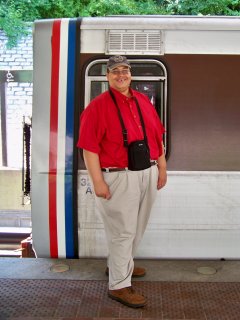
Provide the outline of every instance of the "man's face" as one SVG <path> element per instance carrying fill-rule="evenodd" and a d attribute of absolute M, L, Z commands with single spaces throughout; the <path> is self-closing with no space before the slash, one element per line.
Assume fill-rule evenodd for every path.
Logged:
<path fill-rule="evenodd" d="M 128 67 L 124 66 L 119 66 L 115 68 L 107 73 L 107 78 L 109 82 L 110 87 L 111 87 L 120 92 L 124 94 L 124 93 L 128 92 L 129 87 L 131 82 L 131 75 L 130 70 Z"/>

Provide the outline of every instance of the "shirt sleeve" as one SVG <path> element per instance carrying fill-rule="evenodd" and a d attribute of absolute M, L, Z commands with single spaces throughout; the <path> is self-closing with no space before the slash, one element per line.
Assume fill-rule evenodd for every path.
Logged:
<path fill-rule="evenodd" d="M 163 140 L 163 135 L 166 131 L 156 111 L 155 116 L 156 126 L 157 130 L 156 131 L 156 140 L 158 145 L 159 151 L 159 156 L 161 156 L 162 155 L 164 151 L 163 150 L 162 144 Z"/>
<path fill-rule="evenodd" d="M 162 123 L 156 110 L 154 106 L 151 102 L 148 96 L 147 96 L 143 94 L 142 95 L 145 100 L 145 103 L 147 103 L 152 107 L 150 107 L 153 112 L 154 121 L 155 121 L 157 128 L 157 134 L 158 134 L 161 141 L 162 141 L 162 136 L 166 131 Z"/>
<path fill-rule="evenodd" d="M 156 121 L 158 129 L 158 132 L 161 137 L 162 140 L 162 136 L 166 131 L 157 113 L 155 113 Z"/>
<path fill-rule="evenodd" d="M 94 104 L 90 104 L 83 112 L 80 117 L 79 140 L 78 138 L 77 147 L 99 154 L 100 150 L 100 142 L 102 137 L 104 133 L 103 126 L 104 125 L 100 126 L 100 122 L 102 124 L 99 118 L 98 110 Z"/>
<path fill-rule="evenodd" d="M 162 155 L 163 153 L 164 152 L 162 147 L 163 135 L 166 131 L 163 125 L 155 108 L 148 97 L 145 95 L 141 93 L 135 91 L 135 94 L 144 101 L 145 105 L 145 106 L 149 107 L 147 109 L 149 113 L 150 116 L 151 114 L 151 122 L 152 122 L 151 126 L 153 131 L 152 132 L 153 137 L 152 138 L 154 142 L 153 145 L 155 146 L 154 149 L 156 148 L 156 152 L 158 153 L 158 157 Z"/>

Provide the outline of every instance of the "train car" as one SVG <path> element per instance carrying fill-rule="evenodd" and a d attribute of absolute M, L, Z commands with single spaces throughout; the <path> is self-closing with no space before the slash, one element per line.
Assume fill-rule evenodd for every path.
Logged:
<path fill-rule="evenodd" d="M 146 94 L 154 105 L 166 129 L 164 140 L 168 171 L 168 185 L 158 193 L 147 229 L 137 254 L 137 258 L 216 259 L 238 259 L 240 255 L 238 245 L 240 241 L 240 90 L 240 17 L 148 16 L 115 16 L 111 17 L 87 17 L 76 19 L 41 20 L 34 23 L 34 55 L 32 143 L 32 224 L 33 245 L 38 257 L 67 258 L 96 257 L 107 257 L 107 251 L 103 225 L 95 204 L 93 190 L 80 151 L 76 148 L 79 126 L 79 116 L 91 99 L 109 88 L 106 79 L 106 62 L 111 55 L 120 54 L 127 56 L 132 65 L 132 87 Z"/>

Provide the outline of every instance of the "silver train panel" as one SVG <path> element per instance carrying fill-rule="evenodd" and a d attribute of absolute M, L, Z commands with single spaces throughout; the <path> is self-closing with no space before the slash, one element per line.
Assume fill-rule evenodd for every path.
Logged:
<path fill-rule="evenodd" d="M 95 60 L 108 58 L 114 51 L 108 49 L 109 29 L 120 33 L 127 32 L 148 32 L 161 29 L 158 37 L 161 44 L 158 54 L 122 49 L 116 52 L 126 54 L 132 59 L 156 59 L 165 64 L 168 72 L 168 161 L 169 179 L 168 184 L 158 195 L 146 233 L 138 252 L 138 257 L 161 258 L 218 258 L 238 259 L 240 255 L 236 244 L 239 243 L 240 225 L 239 177 L 240 167 L 239 130 L 240 120 L 238 77 L 240 70 L 240 19 L 236 17 L 114 17 L 110 18 L 83 18 L 81 26 L 81 51 L 78 52 L 80 60 L 77 71 L 80 75 L 76 88 L 81 106 L 77 113 L 81 112 L 85 105 L 85 81 L 84 77 L 87 66 Z M 101 219 L 95 207 L 93 191 L 87 174 L 79 157 L 80 166 L 68 171 L 64 165 L 56 168 L 55 229 L 51 223 L 52 212 L 49 204 L 53 195 L 49 182 L 52 173 L 49 167 L 51 154 L 50 149 L 51 121 L 55 119 L 50 113 L 54 74 L 51 73 L 55 47 L 51 45 L 54 24 L 57 20 L 36 22 L 35 26 L 34 39 L 34 73 L 32 171 L 32 213 L 34 246 L 39 257 L 67 257 L 67 247 L 77 240 L 77 257 L 96 257 L 107 256 L 105 237 Z M 68 72 L 61 65 L 66 65 L 69 45 L 68 40 L 64 51 L 62 35 L 72 36 L 68 29 L 72 21 L 64 19 L 59 22 L 61 26 L 57 31 L 60 41 L 60 72 L 59 91 L 63 93 L 70 80 L 64 76 Z M 78 176 L 78 196 L 73 196 L 73 207 L 78 218 L 71 222 L 78 237 L 74 240 L 66 227 L 69 217 L 65 200 L 73 190 L 66 177 L 71 180 L 73 176 Z M 62 121 L 66 121 L 64 117 L 57 117 L 61 129 L 57 139 L 60 152 L 66 151 L 66 140 L 70 148 L 70 155 L 75 147 L 77 137 L 68 139 Z M 69 114 L 68 107 L 60 104 L 61 114 Z M 74 117 L 74 125 L 78 126 L 79 117 Z M 58 163 L 63 164 L 61 156 L 57 155 Z M 53 240 L 53 247 L 49 244 Z"/>
<path fill-rule="evenodd" d="M 32 225 L 33 241 L 36 252 L 39 257 L 50 257 L 49 238 L 49 229 L 48 210 L 49 204 L 48 197 L 49 193 L 48 186 L 49 158 L 49 138 L 50 116 L 49 109 L 50 99 L 51 77 L 51 49 L 52 23 L 50 21 L 46 23 L 42 22 L 38 25 L 35 26 L 33 37 L 34 72 L 33 75 L 34 90 L 33 97 L 33 114 L 32 125 L 33 129 L 32 148 L 32 192 L 31 196 L 32 200 Z"/>

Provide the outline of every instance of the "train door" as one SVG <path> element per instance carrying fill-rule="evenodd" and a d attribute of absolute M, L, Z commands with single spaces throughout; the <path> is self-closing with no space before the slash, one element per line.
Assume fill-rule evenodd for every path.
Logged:
<path fill-rule="evenodd" d="M 129 59 L 131 64 L 132 82 L 131 84 L 132 88 L 137 90 L 147 95 L 155 107 L 158 113 L 160 118 L 164 125 L 165 129 L 167 129 L 167 72 L 165 67 L 163 63 L 159 61 L 151 59 Z M 104 91 L 108 90 L 108 83 L 106 79 L 106 67 L 107 59 L 100 60 L 96 60 L 90 63 L 86 69 L 85 76 L 85 108 L 90 101 Z M 165 146 L 167 141 L 165 136 Z"/>
<path fill-rule="evenodd" d="M 106 249 L 105 236 L 101 219 L 95 207 L 94 197 L 91 185 L 86 170 L 78 170 L 78 221 L 79 257 L 99 257 L 106 256 Z M 132 81 L 131 85 L 133 89 L 135 89 L 147 95 L 157 111 L 157 112 L 167 130 L 167 74 L 166 69 L 162 62 L 152 59 L 129 59 L 131 65 Z M 106 67 L 107 59 L 103 59 L 93 61 L 87 66 L 85 74 L 85 108 L 91 100 L 108 89 L 108 83 L 106 79 Z M 167 145 L 167 134 L 164 138 L 165 148 Z"/>

